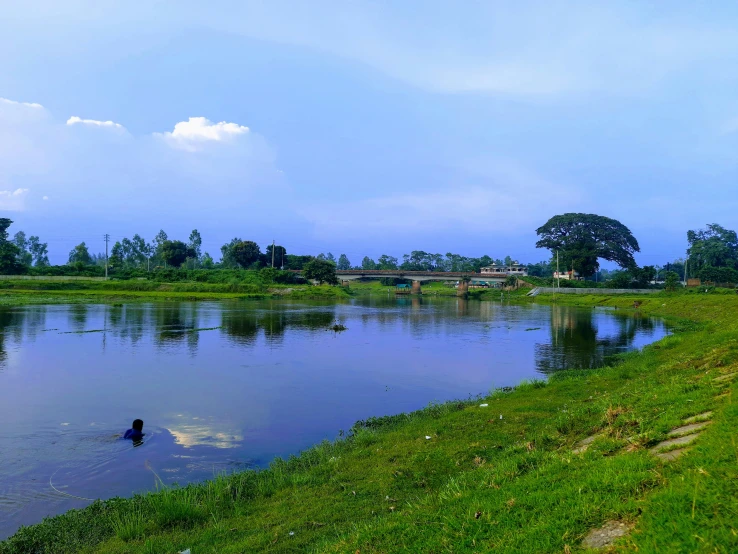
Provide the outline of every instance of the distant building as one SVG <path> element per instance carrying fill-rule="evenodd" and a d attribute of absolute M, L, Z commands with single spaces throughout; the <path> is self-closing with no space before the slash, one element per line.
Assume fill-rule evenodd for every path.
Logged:
<path fill-rule="evenodd" d="M 528 276 L 527 268 L 517 262 L 513 262 L 510 266 L 499 265 L 494 263 L 490 266 L 482 267 L 480 271 L 483 274 L 495 274 L 499 275 L 501 274 L 519 276 Z"/>
<path fill-rule="evenodd" d="M 582 280 L 578 272 L 572 270 L 567 272 L 553 272 L 553 279 L 568 280 Z"/>

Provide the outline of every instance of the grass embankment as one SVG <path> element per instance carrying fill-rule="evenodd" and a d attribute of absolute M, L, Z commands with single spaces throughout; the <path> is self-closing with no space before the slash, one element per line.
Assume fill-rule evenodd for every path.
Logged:
<path fill-rule="evenodd" d="M 193 300 L 242 300 L 280 297 L 300 299 L 344 299 L 349 297 L 349 293 L 341 287 L 302 285 L 263 285 L 244 283 L 223 284 L 190 282 L 162 283 L 150 281 L 19 281 L 0 281 L 0 305 L 111 302 Z"/>
<path fill-rule="evenodd" d="M 280 552 L 576 552 L 585 533 L 611 519 L 636 524 L 633 533 L 619 543 L 622 550 L 644 552 L 734 552 L 738 550 L 738 407 L 733 401 L 734 385 L 724 388 L 712 378 L 738 371 L 738 297 L 682 294 L 641 297 L 640 312 L 671 319 L 676 333 L 603 369 L 559 373 L 546 382 L 527 383 L 510 393 L 496 393 L 484 399 L 433 406 L 413 414 L 374 419 L 356 426 L 348 439 L 322 444 L 287 461 L 277 460 L 266 471 L 237 473 L 203 484 L 129 499 L 97 503 L 82 511 L 74 511 L 25 529 L 0 546 L 0 553 L 37 552 L 161 553 L 191 549 L 191 553 Z M 665 464 L 648 453 L 648 448 L 688 417 L 711 409 L 713 422 L 683 457 Z M 636 297 L 566 297 L 567 304 L 612 306 L 627 310 Z M 595 433 L 599 436 L 585 453 L 573 454 L 573 444 Z"/>

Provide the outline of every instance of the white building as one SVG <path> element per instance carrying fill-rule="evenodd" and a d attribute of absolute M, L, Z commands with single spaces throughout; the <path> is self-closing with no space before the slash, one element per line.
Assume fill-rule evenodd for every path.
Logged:
<path fill-rule="evenodd" d="M 501 274 L 519 276 L 527 276 L 527 268 L 517 262 L 513 262 L 510 266 L 499 265 L 494 263 L 490 266 L 482 267 L 480 271 L 483 274 L 495 274 L 499 275 Z"/>

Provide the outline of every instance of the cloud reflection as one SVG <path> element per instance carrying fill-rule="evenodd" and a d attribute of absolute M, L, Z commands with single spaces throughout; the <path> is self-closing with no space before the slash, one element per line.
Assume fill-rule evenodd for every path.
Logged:
<path fill-rule="evenodd" d="M 244 439 L 242 434 L 221 422 L 216 422 L 211 419 L 203 419 L 178 415 L 178 421 L 165 428 L 174 436 L 176 443 L 186 448 L 198 446 L 207 446 L 224 449 L 237 448 Z"/>

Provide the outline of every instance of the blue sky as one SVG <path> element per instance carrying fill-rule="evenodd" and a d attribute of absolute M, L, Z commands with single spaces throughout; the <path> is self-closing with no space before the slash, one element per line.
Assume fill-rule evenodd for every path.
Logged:
<path fill-rule="evenodd" d="M 186 239 L 193 227 L 202 232 L 204 249 L 217 256 L 220 245 L 237 235 L 267 245 L 274 238 L 292 253 L 345 252 L 354 264 L 364 256 L 397 255 L 416 249 L 537 261 L 548 255 L 535 248 L 535 229 L 554 214 L 577 210 L 617 218 L 631 229 L 641 244 L 640 264 L 662 264 L 684 254 L 686 230 L 716 222 L 735 230 L 738 204 L 738 3 L 539 2 L 193 2 L 26 1 L 0 7 L 0 212 L 28 234 L 39 234 L 49 245 L 52 262 L 63 263 L 72 245 L 84 240 L 95 251 L 104 250 L 103 233 L 118 239 L 138 233 L 150 240 L 161 227 L 173 238 Z"/>

